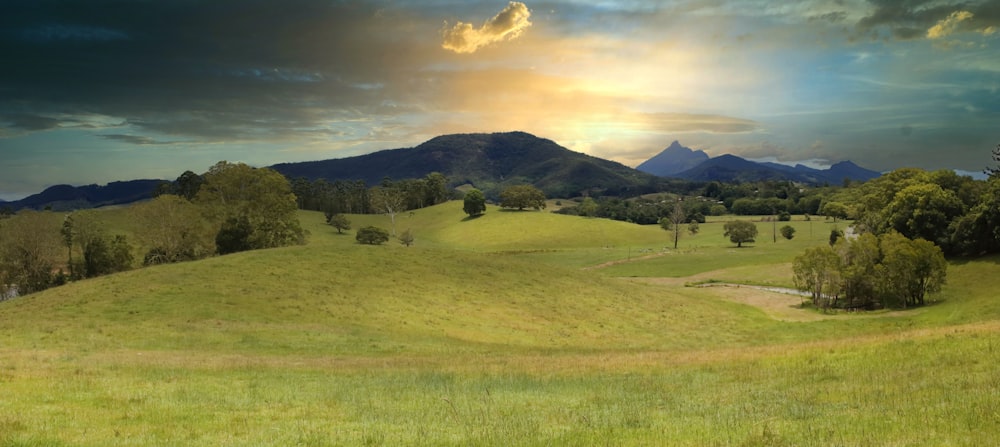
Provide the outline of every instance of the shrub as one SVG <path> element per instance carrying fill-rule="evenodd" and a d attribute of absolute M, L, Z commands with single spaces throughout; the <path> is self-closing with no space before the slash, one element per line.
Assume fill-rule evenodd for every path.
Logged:
<path fill-rule="evenodd" d="M 368 226 L 357 230 L 356 239 L 359 243 L 371 245 L 381 245 L 389 240 L 389 234 L 387 230 L 373 226 Z"/>

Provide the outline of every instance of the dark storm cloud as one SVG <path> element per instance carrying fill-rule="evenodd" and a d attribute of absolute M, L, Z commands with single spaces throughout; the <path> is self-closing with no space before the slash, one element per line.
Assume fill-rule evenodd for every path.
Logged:
<path fill-rule="evenodd" d="M 100 114 L 118 118 L 145 129 L 212 140 L 259 139 L 299 130 L 312 130 L 326 119 L 358 117 L 375 110 L 395 91 L 385 87 L 415 71 L 422 53 L 435 49 L 435 42 L 423 42 L 411 34 L 434 36 L 434 32 L 405 34 L 407 27 L 420 27 L 420 21 L 361 3 L 294 0 L 280 2 L 223 0 L 204 2 L 190 0 L 145 2 L 114 0 L 79 2 L 25 0 L 6 5 L 0 19 L 0 48 L 4 56 L 4 70 L 0 70 L 0 113 L 31 109 L 33 115 L 9 115 L 0 125 L 25 130 L 42 130 L 57 126 L 60 120 L 72 120 L 74 114 Z"/>
<path fill-rule="evenodd" d="M 0 114 L 0 123 L 6 123 L 6 127 L 26 131 L 35 131 L 51 129 L 59 127 L 60 121 L 56 119 L 47 117 L 29 114 L 22 114 L 13 113 L 9 114 Z"/>
<path fill-rule="evenodd" d="M 873 7 L 872 12 L 857 23 L 857 31 L 864 35 L 874 38 L 888 38 L 880 31 L 887 30 L 894 39 L 906 40 L 924 37 L 928 30 L 957 11 L 969 11 L 973 18 L 963 25 L 969 30 L 984 30 L 991 26 L 1000 25 L 1000 3 L 994 0 L 944 3 L 934 0 L 868 0 Z"/>

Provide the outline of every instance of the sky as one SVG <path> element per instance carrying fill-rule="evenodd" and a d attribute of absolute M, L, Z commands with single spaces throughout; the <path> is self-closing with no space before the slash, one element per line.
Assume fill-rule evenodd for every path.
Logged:
<path fill-rule="evenodd" d="M 1000 0 L 809 0 L 539 1 L 127 0 L 6 0 L 0 21 L 0 199 L 18 199 L 57 183 L 78 185 L 144 178 L 174 179 L 185 170 L 203 172 L 220 160 L 263 166 L 284 162 L 331 159 L 415 145 L 441 134 L 524 130 L 577 151 L 635 166 L 676 141 L 714 156 L 723 154 L 821 166 L 847 159 L 880 172 L 906 166 L 981 172 L 1000 141 Z"/>

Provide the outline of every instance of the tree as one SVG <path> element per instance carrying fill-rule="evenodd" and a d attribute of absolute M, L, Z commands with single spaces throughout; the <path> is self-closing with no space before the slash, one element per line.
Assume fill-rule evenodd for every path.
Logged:
<path fill-rule="evenodd" d="M 0 228 L 0 292 L 15 289 L 21 295 L 44 290 L 52 285 L 55 260 L 60 259 L 63 242 L 60 236 L 61 221 L 50 213 L 25 210 L 6 220 Z"/>
<path fill-rule="evenodd" d="M 810 293 L 813 305 L 819 307 L 829 307 L 830 297 L 836 295 L 839 278 L 839 257 L 830 247 L 820 246 L 807 249 L 803 254 L 796 257 L 793 262 L 793 280 L 796 287 L 800 290 Z"/>
<path fill-rule="evenodd" d="M 831 230 L 829 238 L 829 245 L 834 246 L 838 240 L 843 238 L 845 236 L 841 230 L 835 228 Z"/>
<path fill-rule="evenodd" d="M 976 256 L 1000 251 L 1000 174 L 989 179 L 986 183 L 985 191 L 981 196 L 977 204 L 971 208 L 967 214 L 952 222 L 950 229 L 951 233 L 949 246 L 952 252 L 970 256 Z"/>
<path fill-rule="evenodd" d="M 132 247 L 124 235 L 117 235 L 110 240 L 104 237 L 97 237 L 92 239 L 86 244 L 83 254 L 84 277 L 95 277 L 128 270 L 132 267 L 133 260 Z"/>
<path fill-rule="evenodd" d="M 779 230 L 782 236 L 788 240 L 791 240 L 794 236 L 796 229 L 793 227 L 789 225 L 785 225 Z"/>
<path fill-rule="evenodd" d="M 844 307 L 855 308 L 875 308 L 877 300 L 877 287 L 878 277 L 876 273 L 877 267 L 881 262 L 881 254 L 877 237 L 870 233 L 865 233 L 850 240 L 841 238 L 832 248 L 840 259 L 840 293 L 844 296 Z"/>
<path fill-rule="evenodd" d="M 509 187 L 502 191 L 500 195 L 500 206 L 506 208 L 514 208 L 521 210 L 528 208 L 533 208 L 536 210 L 544 209 L 546 199 L 544 193 L 532 185 L 525 184 L 523 185 L 517 185 Z"/>
<path fill-rule="evenodd" d="M 1000 164 L 996 167 L 989 167 L 985 168 L 984 173 L 991 178 L 1000 177 Z M 996 148 L 992 150 L 992 161 L 1000 163 L 1000 144 L 998 144 Z"/>
<path fill-rule="evenodd" d="M 921 183 L 909 186 L 899 191 L 889 203 L 882 213 L 884 221 L 888 224 L 888 229 L 894 230 L 911 239 L 922 238 L 943 245 L 948 244 L 949 226 L 953 220 L 964 214 L 964 206 L 957 196 L 951 191 L 942 189 L 939 185 L 931 183 Z"/>
<path fill-rule="evenodd" d="M 729 237 L 730 241 L 737 244 L 738 249 L 744 243 L 750 243 L 754 242 L 758 232 L 756 225 L 750 221 L 740 220 L 728 221 L 724 226 L 724 236 Z"/>
<path fill-rule="evenodd" d="M 945 282 L 947 264 L 940 248 L 923 239 L 911 240 L 895 232 L 890 232 L 880 237 L 880 246 L 883 258 L 879 275 L 882 279 L 882 292 L 887 298 L 904 307 L 925 304 L 925 294 L 938 291 Z"/>
<path fill-rule="evenodd" d="M 64 245 L 66 245 L 68 253 L 67 258 L 67 262 L 69 269 L 71 278 L 75 277 L 74 269 L 73 252 L 74 233 L 73 224 L 73 217 L 71 213 L 65 217 L 60 230 Z"/>
<path fill-rule="evenodd" d="M 449 200 L 448 178 L 439 172 L 432 172 L 426 175 L 424 180 L 426 187 L 425 193 L 426 195 L 426 203 L 429 205 L 435 205 Z"/>
<path fill-rule="evenodd" d="M 699 224 L 695 221 L 691 221 L 688 226 L 688 232 L 692 235 L 696 235 L 699 231 L 700 229 Z"/>
<path fill-rule="evenodd" d="M 287 179 L 278 172 L 268 168 L 254 168 L 242 163 L 230 163 L 221 160 L 205 174 L 195 199 L 215 228 L 216 233 L 222 230 L 223 225 L 233 219 L 239 220 L 245 217 L 252 230 L 246 242 L 254 249 L 269 248 L 302 243 L 304 239 L 304 233 L 297 217 L 297 200 Z"/>
<path fill-rule="evenodd" d="M 471 217 L 478 216 L 486 212 L 485 198 L 484 194 L 479 189 L 471 189 L 466 192 L 464 199 L 464 212 L 466 213 Z"/>
<path fill-rule="evenodd" d="M 371 207 L 378 212 L 389 216 L 391 222 L 392 236 L 396 236 L 395 215 L 398 213 L 404 211 L 406 196 L 402 190 L 391 186 L 378 186 L 371 189 Z M 387 182 L 383 181 L 384 185 Z"/>
<path fill-rule="evenodd" d="M 848 210 L 847 206 L 842 203 L 838 202 L 826 202 L 822 207 L 820 212 L 826 216 L 833 218 L 836 223 L 838 219 L 846 219 L 848 216 Z"/>
<path fill-rule="evenodd" d="M 327 214 L 327 223 L 337 229 L 338 234 L 342 234 L 343 231 L 351 229 L 351 222 L 345 215 L 337 213 L 338 214 Z"/>
<path fill-rule="evenodd" d="M 216 235 L 215 240 L 217 254 L 222 255 L 244 251 L 252 250 L 253 248 L 250 241 L 253 234 L 254 230 L 249 220 L 246 216 L 231 216 L 225 221 Z"/>
<path fill-rule="evenodd" d="M 400 243 L 407 247 L 411 246 L 414 242 L 414 238 L 410 229 L 406 229 L 403 233 L 400 234 L 399 239 Z"/>
<path fill-rule="evenodd" d="M 163 195 L 149 201 L 133 205 L 131 211 L 132 218 L 142 230 L 137 234 L 146 251 L 143 261 L 143 265 L 170 263 L 197 259 L 205 257 L 215 251 L 213 234 L 217 234 L 204 218 L 199 207 L 176 195 Z"/>
<path fill-rule="evenodd" d="M 381 245 L 389 240 L 389 234 L 387 230 L 373 226 L 368 226 L 358 229 L 356 239 L 360 244 L 377 245 Z"/>
<path fill-rule="evenodd" d="M 592 217 L 596 215 L 598 210 L 598 205 L 596 201 L 592 198 L 588 196 L 583 199 L 581 203 L 578 207 L 578 214 L 581 216 Z"/>
<path fill-rule="evenodd" d="M 673 248 L 676 249 L 680 238 L 681 230 L 681 226 L 687 219 L 687 215 L 680 201 L 676 201 L 672 211 L 667 217 L 660 219 L 660 226 L 665 230 L 672 231 L 673 241 Z"/>

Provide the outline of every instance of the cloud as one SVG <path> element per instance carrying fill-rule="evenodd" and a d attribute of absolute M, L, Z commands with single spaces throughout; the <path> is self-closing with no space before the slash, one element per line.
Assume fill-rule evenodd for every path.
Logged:
<path fill-rule="evenodd" d="M 866 36 L 873 39 L 890 38 L 908 40 L 921 38 L 940 39 L 961 31 L 975 31 L 986 36 L 990 35 L 1000 23 L 1000 3 L 992 0 L 975 0 L 960 2 L 925 0 L 867 0 L 871 7 L 867 15 L 858 21 L 856 27 L 857 36 Z"/>
<path fill-rule="evenodd" d="M 138 145 L 146 145 L 169 144 L 169 143 L 158 142 L 151 137 L 121 134 L 102 134 L 101 137 L 110 140 L 123 142 Z"/>
<path fill-rule="evenodd" d="M 939 21 L 933 26 L 927 30 L 926 36 L 930 39 L 938 39 L 950 35 L 956 31 L 960 23 L 973 17 L 973 13 L 966 11 L 955 11 L 945 18 Z"/>
<path fill-rule="evenodd" d="M 478 29 L 474 28 L 472 24 L 459 21 L 453 27 L 444 29 L 442 48 L 458 53 L 472 53 L 484 46 L 499 42 L 516 38 L 531 24 L 529 20 L 531 13 L 527 6 L 521 2 L 512 1 L 501 12 L 486 22 Z"/>
<path fill-rule="evenodd" d="M 5 127 L 28 131 L 36 131 L 54 129 L 59 127 L 60 121 L 54 118 L 30 114 L 13 113 L 11 114 L 0 114 L 0 122 L 4 122 L 8 123 Z"/>
<path fill-rule="evenodd" d="M 654 113 L 652 114 L 642 114 L 646 119 L 644 123 L 652 129 L 663 132 L 698 132 L 721 133 L 737 133 L 752 132 L 760 129 L 760 124 L 751 120 L 718 115 L 681 113 Z"/>

